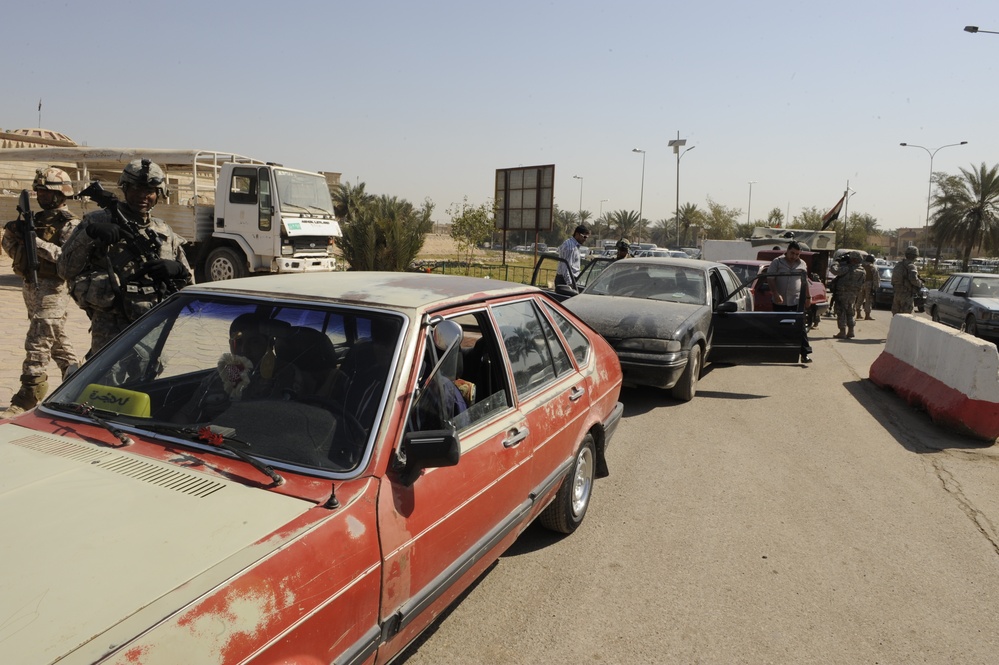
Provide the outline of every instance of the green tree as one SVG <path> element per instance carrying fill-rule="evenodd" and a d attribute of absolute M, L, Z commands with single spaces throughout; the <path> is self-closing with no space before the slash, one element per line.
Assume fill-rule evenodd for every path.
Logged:
<path fill-rule="evenodd" d="M 989 168 L 983 161 L 978 168 L 960 169 L 961 176 L 944 176 L 937 178 L 938 191 L 933 200 L 935 210 L 932 228 L 938 247 L 948 244 L 960 248 L 962 253 L 962 270 L 966 270 L 973 251 L 977 248 L 989 253 L 999 248 L 999 164 Z"/>
<path fill-rule="evenodd" d="M 613 233 L 619 238 L 627 238 L 635 242 L 636 234 L 639 229 L 639 214 L 635 211 L 618 210 L 608 213 L 607 217 L 609 226 Z"/>
<path fill-rule="evenodd" d="M 785 221 L 785 216 L 779 207 L 774 207 L 768 214 L 766 220 L 767 227 L 773 227 L 777 228 L 782 227 Z"/>
<path fill-rule="evenodd" d="M 404 199 L 382 195 L 372 199 L 352 212 L 353 218 L 344 225 L 343 235 L 337 239 L 337 243 L 352 270 L 373 270 L 406 271 L 423 246 L 426 234 L 432 229 L 431 215 L 434 205 L 428 198 L 418 209 Z"/>
<path fill-rule="evenodd" d="M 465 255 L 466 267 L 466 275 L 470 270 L 470 262 L 477 246 L 491 238 L 494 229 L 493 216 L 493 206 L 489 204 L 482 204 L 478 206 L 470 206 L 466 196 L 461 204 L 452 204 L 448 211 L 451 222 L 450 236 Z"/>
<path fill-rule="evenodd" d="M 348 182 L 342 182 L 332 193 L 335 214 L 340 220 L 348 223 L 357 215 L 358 211 L 367 206 L 375 197 L 365 192 L 365 183 L 361 182 L 356 185 L 352 185 Z"/>
<path fill-rule="evenodd" d="M 818 210 L 814 205 L 810 207 L 802 209 L 801 213 L 793 217 L 790 226 L 794 228 L 813 230 L 820 230 L 822 225 L 822 218 L 825 213 Z"/>
<path fill-rule="evenodd" d="M 741 216 L 741 209 L 728 207 L 713 201 L 710 197 L 706 200 L 708 209 L 704 217 L 704 227 L 708 238 L 717 239 L 734 239 L 738 221 Z"/>
<path fill-rule="evenodd" d="M 696 204 L 686 203 L 680 207 L 679 211 L 680 227 L 679 238 L 675 238 L 676 246 L 690 246 L 696 244 L 697 240 L 690 237 L 690 227 L 695 226 L 705 227 L 706 223 L 706 218 L 705 213 L 698 208 Z M 673 218 L 674 226 L 674 231 L 673 236 L 676 236 L 675 227 L 676 215 L 675 213 Z"/>

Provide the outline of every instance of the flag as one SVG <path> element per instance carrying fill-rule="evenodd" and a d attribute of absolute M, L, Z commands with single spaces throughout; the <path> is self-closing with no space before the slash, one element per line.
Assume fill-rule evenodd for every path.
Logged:
<path fill-rule="evenodd" d="M 822 217 L 822 225 L 820 230 L 824 231 L 831 223 L 837 220 L 845 200 L 846 195 L 845 192 L 843 196 L 833 207 L 833 208 Z"/>
<path fill-rule="evenodd" d="M 40 112 L 42 108 L 42 102 L 41 97 L 38 104 L 38 111 Z"/>

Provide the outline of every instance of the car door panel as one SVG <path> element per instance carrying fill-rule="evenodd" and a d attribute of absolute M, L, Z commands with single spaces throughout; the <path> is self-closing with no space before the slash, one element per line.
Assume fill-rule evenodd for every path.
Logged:
<path fill-rule="evenodd" d="M 803 312 L 716 312 L 712 316 L 713 335 L 710 356 L 711 361 L 732 362 L 798 362 L 804 333 L 805 317 Z"/>

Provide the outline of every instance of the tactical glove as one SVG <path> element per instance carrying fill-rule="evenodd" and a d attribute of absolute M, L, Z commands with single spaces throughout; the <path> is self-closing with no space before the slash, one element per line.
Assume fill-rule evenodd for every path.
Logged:
<path fill-rule="evenodd" d="M 121 237 L 121 230 L 118 225 L 110 222 L 93 222 L 86 227 L 86 232 L 88 236 L 107 245 L 115 244 Z"/>
<path fill-rule="evenodd" d="M 158 259 L 147 262 L 141 271 L 156 280 L 163 281 L 179 278 L 187 278 L 188 272 L 184 265 L 177 261 L 161 259 Z"/>

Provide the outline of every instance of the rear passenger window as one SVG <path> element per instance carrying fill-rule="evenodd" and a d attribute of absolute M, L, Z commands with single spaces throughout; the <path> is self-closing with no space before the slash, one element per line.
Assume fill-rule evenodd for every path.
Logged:
<path fill-rule="evenodd" d="M 588 338 L 566 317 L 560 312 L 546 303 L 545 308 L 553 319 L 567 341 L 571 349 L 573 355 L 580 366 L 585 365 L 590 347 Z"/>
<path fill-rule="evenodd" d="M 552 327 L 537 309 L 533 301 L 527 300 L 493 307 L 493 314 L 498 324 L 514 376 L 516 388 L 523 395 L 540 388 L 571 368 L 567 355 Z"/>

